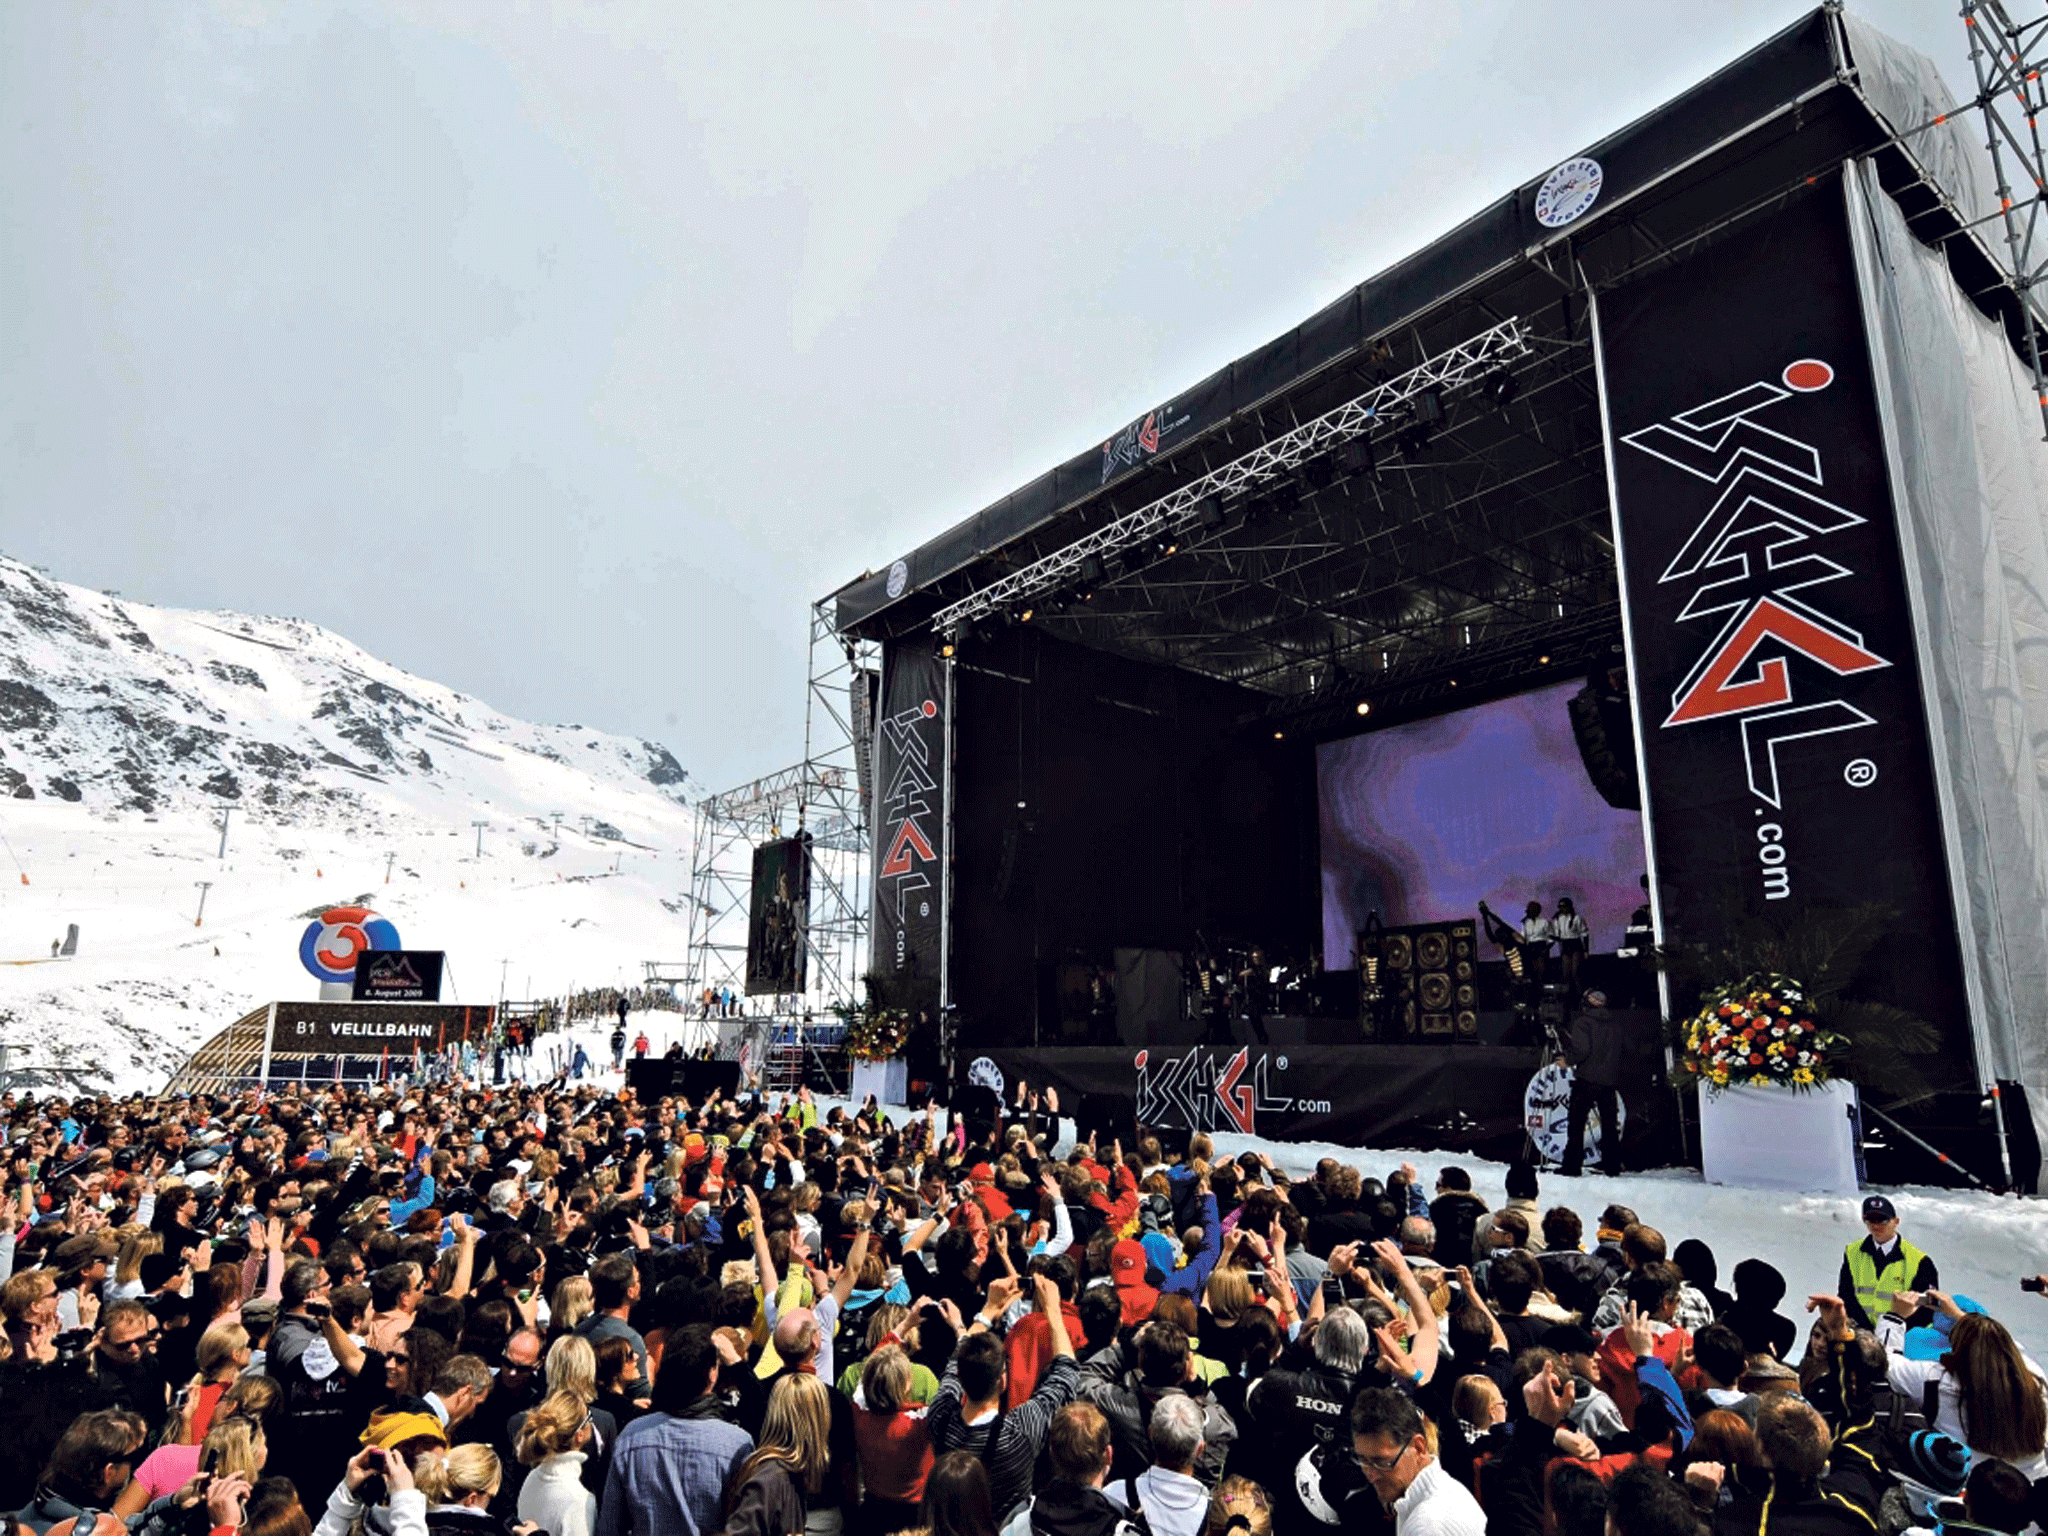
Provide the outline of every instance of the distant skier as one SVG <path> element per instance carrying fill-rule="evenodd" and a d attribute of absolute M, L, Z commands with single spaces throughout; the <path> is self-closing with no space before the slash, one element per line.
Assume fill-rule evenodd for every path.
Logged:
<path fill-rule="evenodd" d="M 610 1038 L 613 1070 L 622 1070 L 627 1036 L 623 1021 L 613 1031 Z"/>
<path fill-rule="evenodd" d="M 590 1065 L 589 1059 L 583 1046 L 579 1041 L 575 1047 L 572 1063 L 572 1077 L 580 1082 Z"/>
<path fill-rule="evenodd" d="M 638 1034 L 633 1043 L 633 1050 L 636 1060 L 645 1060 L 651 1048 L 651 1042 L 643 1029 Z"/>

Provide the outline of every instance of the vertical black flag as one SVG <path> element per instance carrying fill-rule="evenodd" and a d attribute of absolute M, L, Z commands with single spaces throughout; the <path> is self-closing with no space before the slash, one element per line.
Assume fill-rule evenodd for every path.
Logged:
<path fill-rule="evenodd" d="M 891 1002 L 936 1011 L 940 978 L 941 896 L 945 850 L 942 786 L 947 721 L 943 671 L 929 644 L 891 643 L 885 648 L 882 699 L 877 724 L 876 778 L 877 810 L 873 823 L 875 881 L 872 908 L 872 971 L 888 980 Z"/>
<path fill-rule="evenodd" d="M 1900 1004 L 1939 1024 L 1968 1062 L 1966 1005 L 1915 639 L 1843 200 L 1824 185 L 1753 228 L 1601 297 L 1600 343 L 1634 697 L 1646 758 L 1645 794 L 1667 945 L 1710 943 L 1731 925 L 1880 902 L 1897 916 L 1858 994 Z"/>

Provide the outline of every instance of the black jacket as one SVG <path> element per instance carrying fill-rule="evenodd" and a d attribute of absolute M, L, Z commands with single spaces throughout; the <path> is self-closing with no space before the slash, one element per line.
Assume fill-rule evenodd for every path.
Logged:
<path fill-rule="evenodd" d="M 1035 1536 L 1112 1536 L 1126 1520 L 1126 1513 L 1097 1489 L 1056 1478 L 1037 1495 L 1031 1509 L 1030 1523 Z"/>
<path fill-rule="evenodd" d="M 1620 1018 L 1607 1009 L 1593 1009 L 1580 1015 L 1572 1024 L 1566 1054 L 1578 1081 L 1592 1087 L 1619 1088 L 1625 1082 L 1628 1038 L 1626 1026 Z"/>

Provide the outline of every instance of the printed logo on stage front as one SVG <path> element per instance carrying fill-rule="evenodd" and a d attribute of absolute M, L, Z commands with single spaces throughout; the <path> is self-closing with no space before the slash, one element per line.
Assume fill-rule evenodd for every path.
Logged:
<path fill-rule="evenodd" d="M 1197 1048 L 1179 1056 L 1154 1059 L 1150 1051 L 1140 1049 L 1133 1058 L 1137 1076 L 1136 1117 L 1143 1124 L 1195 1132 L 1232 1131 L 1256 1135 L 1257 1113 L 1282 1114 L 1296 1107 L 1296 1100 L 1275 1095 L 1270 1089 L 1269 1072 L 1286 1068 L 1286 1056 L 1275 1058 L 1262 1050 L 1254 1061 L 1248 1046 L 1222 1059 L 1209 1048 Z"/>
<path fill-rule="evenodd" d="M 893 772 L 882 793 L 882 829 L 886 852 L 878 872 L 885 900 L 893 900 L 896 932 L 894 964 L 900 968 L 906 957 L 905 923 L 913 916 L 921 920 L 930 918 L 933 880 L 928 870 L 936 861 L 937 782 L 934 770 L 938 707 L 928 698 L 880 722 Z"/>

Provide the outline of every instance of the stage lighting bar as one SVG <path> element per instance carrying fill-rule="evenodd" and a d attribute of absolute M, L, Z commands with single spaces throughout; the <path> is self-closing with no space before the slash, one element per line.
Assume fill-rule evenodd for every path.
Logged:
<path fill-rule="evenodd" d="M 1018 605 L 1074 581 L 1085 558 L 1102 558 L 1164 538 L 1185 546 L 1194 533 L 1218 526 L 1220 504 L 1272 489 L 1282 481 L 1297 500 L 1301 489 L 1290 478 L 1304 462 L 1369 436 L 1398 412 L 1404 418 L 1427 393 L 1441 410 L 1442 395 L 1481 382 L 1512 361 L 1532 353 L 1527 331 L 1518 317 L 1512 317 L 1438 355 L 1061 548 L 938 610 L 930 624 L 938 633 Z"/>

